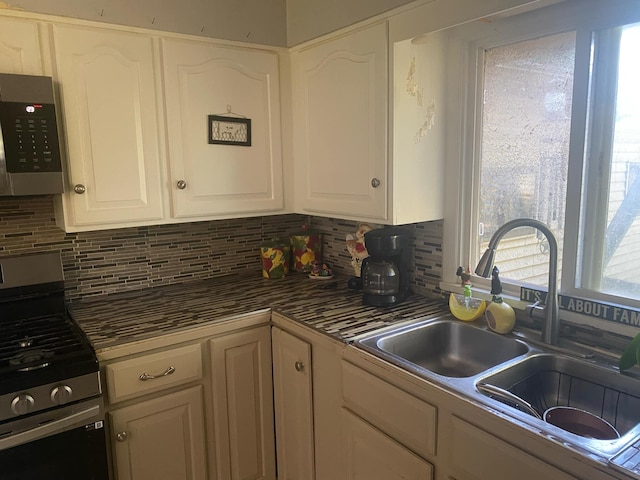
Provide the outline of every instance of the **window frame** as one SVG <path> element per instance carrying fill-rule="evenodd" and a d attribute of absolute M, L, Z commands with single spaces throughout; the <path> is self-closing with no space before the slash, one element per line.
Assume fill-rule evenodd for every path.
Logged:
<path fill-rule="evenodd" d="M 596 291 L 577 287 L 575 280 L 583 268 L 575 252 L 580 244 L 580 214 L 585 206 L 582 201 L 584 169 L 585 141 L 589 111 L 588 106 L 590 91 L 589 76 L 592 32 L 623 24 L 640 22 L 640 8 L 632 1 L 622 0 L 613 4 L 597 0 L 569 1 L 516 15 L 502 16 L 491 22 L 475 22 L 456 27 L 454 35 L 458 44 L 452 47 L 461 60 L 448 66 L 448 78 L 459 78 L 457 85 L 452 85 L 448 94 L 447 147 L 445 213 L 443 244 L 453 248 L 443 248 L 443 274 L 441 289 L 448 291 L 461 291 L 460 281 L 455 275 L 456 268 L 463 262 L 473 263 L 474 235 L 477 239 L 478 212 L 474 205 L 477 201 L 480 175 L 479 148 L 481 137 L 482 100 L 483 54 L 485 49 L 570 31 L 576 31 L 576 64 L 572 111 L 564 246 L 566 253 L 562 261 L 562 278 L 558 292 L 568 295 L 604 302 L 611 301 L 611 297 Z M 630 327 L 562 311 L 561 318 L 602 327 L 604 321 L 608 329 L 628 335 Z M 503 281 L 504 297 L 515 307 L 524 308 L 526 304 L 519 301 L 520 285 Z M 474 276 L 474 295 L 489 298 L 490 280 Z M 627 306 L 637 308 L 640 303 L 630 299 Z M 591 180 L 587 187 L 591 190 L 599 182 Z M 589 179 L 597 177 L 592 174 Z"/>

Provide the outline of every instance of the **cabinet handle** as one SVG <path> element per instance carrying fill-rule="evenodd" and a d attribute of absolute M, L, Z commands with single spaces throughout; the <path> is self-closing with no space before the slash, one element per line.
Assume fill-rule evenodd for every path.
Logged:
<path fill-rule="evenodd" d="M 185 189 L 187 185 L 186 181 L 182 180 L 178 180 L 180 181 L 177 181 L 176 185 L 178 189 L 183 190 Z"/>
<path fill-rule="evenodd" d="M 304 363 L 299 361 L 296 361 L 295 363 L 295 367 L 296 371 L 301 372 L 304 370 Z"/>
<path fill-rule="evenodd" d="M 84 194 L 86 191 L 86 187 L 82 184 L 76 184 L 74 187 L 74 192 L 77 194 Z"/>
<path fill-rule="evenodd" d="M 380 180 L 374 177 L 371 181 L 371 185 L 373 188 L 377 188 L 381 184 Z"/>
<path fill-rule="evenodd" d="M 139 377 L 139 380 L 144 381 L 160 378 L 165 377 L 174 373 L 175 372 L 175 368 L 173 366 L 169 366 L 162 374 L 158 375 L 151 375 L 146 373 L 142 373 Z"/>
<path fill-rule="evenodd" d="M 118 432 L 116 435 L 116 440 L 119 442 L 123 442 L 127 440 L 128 436 L 127 432 L 125 431 L 121 432 Z"/>

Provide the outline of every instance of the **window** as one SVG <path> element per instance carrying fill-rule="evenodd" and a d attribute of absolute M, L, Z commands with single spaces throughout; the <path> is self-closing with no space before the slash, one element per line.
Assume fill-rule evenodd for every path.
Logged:
<path fill-rule="evenodd" d="M 640 68 L 637 57 L 640 46 L 640 22 L 597 32 L 593 36 L 591 103 L 585 163 L 590 166 L 584 183 L 585 203 L 581 217 L 581 233 L 579 243 L 581 255 L 576 286 L 606 295 L 630 298 L 640 300 L 640 186 L 640 178 L 637 174 L 640 168 Z M 606 108 L 599 107 L 598 102 L 605 103 Z"/>
<path fill-rule="evenodd" d="M 517 218 L 533 218 L 546 224 L 554 231 L 561 251 L 564 229 L 574 64 L 575 54 L 575 31 L 547 36 L 486 49 L 484 53 L 480 164 L 478 249 L 475 253 L 477 257 L 486 250 L 489 240 L 496 229 L 508 221 Z M 535 230 L 519 229 L 511 232 L 501 241 L 497 259 L 503 277 L 538 285 L 547 285 L 548 247 L 544 236 Z"/>
<path fill-rule="evenodd" d="M 460 166 L 447 164 L 448 185 L 457 183 L 456 196 L 449 194 L 445 223 L 445 245 L 456 244 L 457 248 L 445 253 L 443 280 L 452 284 L 457 280 L 452 273 L 459 264 L 475 266 L 495 230 L 512 218 L 534 218 L 548 225 L 557 237 L 560 251 L 559 279 L 561 293 L 638 308 L 640 304 L 640 128 L 640 63 L 636 59 L 640 46 L 640 7 L 632 1 L 608 2 L 593 0 L 567 2 L 482 24 L 457 27 L 456 33 L 470 73 L 460 82 L 460 118 L 453 114 L 448 126 L 464 124 Z M 517 296 L 521 284 L 547 290 L 549 250 L 544 236 L 534 229 L 517 228 L 502 239 L 495 257 L 506 291 Z M 478 278 L 474 283 L 488 287 L 488 283 Z M 457 111 L 453 102 L 449 111 Z"/>

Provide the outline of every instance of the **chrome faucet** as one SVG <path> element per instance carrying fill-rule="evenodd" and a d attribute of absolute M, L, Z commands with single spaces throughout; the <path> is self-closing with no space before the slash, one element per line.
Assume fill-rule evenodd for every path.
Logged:
<path fill-rule="evenodd" d="M 496 230 L 489 242 L 488 247 L 481 258 L 475 270 L 476 275 L 488 278 L 493 268 L 497 246 L 504 235 L 513 229 L 520 227 L 531 227 L 535 228 L 544 234 L 549 244 L 549 252 L 548 291 L 542 311 L 545 319 L 542 330 L 542 342 L 552 345 L 558 345 L 559 324 L 558 311 L 557 276 L 558 250 L 557 241 L 553 233 L 546 224 L 534 219 L 521 218 L 507 222 Z M 536 304 L 530 306 L 532 315 L 541 308 Z"/>

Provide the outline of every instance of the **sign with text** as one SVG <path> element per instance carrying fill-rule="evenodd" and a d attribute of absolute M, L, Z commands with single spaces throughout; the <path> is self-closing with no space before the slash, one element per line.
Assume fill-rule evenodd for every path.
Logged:
<path fill-rule="evenodd" d="M 566 296 L 567 295 L 558 295 L 559 309 L 609 321 L 635 326 L 640 326 L 640 311 L 630 309 L 620 306 Z M 536 290 L 531 288 L 521 287 L 520 294 L 520 299 L 530 303 L 539 302 L 545 304 L 546 292 Z"/>

